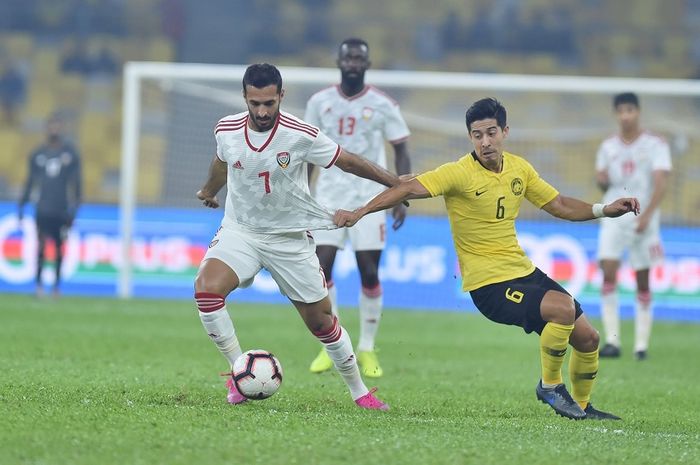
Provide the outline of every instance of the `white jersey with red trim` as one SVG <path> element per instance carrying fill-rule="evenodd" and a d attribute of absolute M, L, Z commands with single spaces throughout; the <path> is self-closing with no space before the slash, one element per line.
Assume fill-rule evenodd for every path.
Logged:
<path fill-rule="evenodd" d="M 607 138 L 601 145 L 597 153 L 596 170 L 607 172 L 609 180 L 609 187 L 604 196 L 603 202 L 608 203 L 622 197 L 635 197 L 639 199 L 641 212 L 647 207 L 653 193 L 653 172 L 659 170 L 670 171 L 672 166 L 669 146 L 663 138 L 643 131 L 634 141 L 627 143 L 617 135 Z M 630 221 L 634 220 L 634 215 L 624 215 Z"/>
<path fill-rule="evenodd" d="M 316 202 L 309 193 L 307 162 L 327 168 L 332 166 L 340 153 L 340 147 L 317 128 L 281 110 L 275 125 L 265 133 L 257 133 L 248 128 L 248 111 L 223 117 L 216 125 L 215 134 L 218 158 L 227 163 L 227 195 L 223 225 L 233 227 L 239 226 L 251 232 L 278 233 L 320 229 L 334 229 L 333 213 Z"/>
<path fill-rule="evenodd" d="M 305 121 L 317 126 L 347 151 L 360 155 L 386 169 L 385 141 L 397 143 L 409 138 L 410 132 L 400 112 L 398 103 L 376 88 L 368 85 L 357 95 L 350 97 L 344 95 L 338 84 L 322 90 L 312 96 L 307 103 Z M 320 172 L 314 190 L 314 197 L 323 204 L 333 209 L 359 207 L 386 188 L 373 181 L 352 176 L 336 167 Z"/>

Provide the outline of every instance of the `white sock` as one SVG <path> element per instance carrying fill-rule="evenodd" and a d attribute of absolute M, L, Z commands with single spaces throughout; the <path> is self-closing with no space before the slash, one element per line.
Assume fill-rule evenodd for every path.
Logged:
<path fill-rule="evenodd" d="M 197 293 L 195 296 L 199 312 L 200 319 L 204 327 L 207 334 L 216 345 L 219 350 L 232 367 L 235 361 L 242 353 L 240 345 L 236 335 L 232 321 L 228 312 L 225 306 L 223 297 L 211 294 Z"/>
<path fill-rule="evenodd" d="M 621 343 L 619 311 L 618 302 L 618 295 L 613 285 L 613 290 L 607 289 L 605 283 L 601 299 L 601 313 L 605 335 L 606 342 L 620 348 Z"/>
<path fill-rule="evenodd" d="M 365 395 L 369 392 L 360 375 L 355 355 L 352 347 L 351 340 L 347 332 L 338 322 L 337 318 L 334 318 L 334 323 L 332 329 L 327 332 L 319 334 L 315 334 L 323 344 L 330 358 L 332 359 L 336 369 L 343 379 L 350 391 L 352 398 L 355 400 Z"/>
<path fill-rule="evenodd" d="M 383 304 L 383 296 L 381 286 L 379 285 L 373 289 L 362 288 L 359 298 L 360 332 L 360 336 L 358 346 L 358 351 L 374 351 L 375 341 L 381 319 Z"/>
<path fill-rule="evenodd" d="M 641 351 L 645 351 L 648 349 L 652 325 L 653 319 L 653 312 L 650 292 L 646 292 L 638 293 L 635 309 L 635 352 Z"/>

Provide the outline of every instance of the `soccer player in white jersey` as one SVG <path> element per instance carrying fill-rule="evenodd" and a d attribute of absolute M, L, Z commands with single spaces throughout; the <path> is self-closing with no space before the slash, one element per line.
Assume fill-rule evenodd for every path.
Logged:
<path fill-rule="evenodd" d="M 341 83 L 315 93 L 307 103 L 305 121 L 317 126 L 343 147 L 383 167 L 387 165 L 384 145 L 387 140 L 393 146 L 396 172 L 401 175 L 410 173 L 410 161 L 406 142 L 410 133 L 396 102 L 375 87 L 365 84 L 364 75 L 370 65 L 368 44 L 363 39 L 349 38 L 339 45 L 337 65 L 341 73 Z M 361 284 L 359 299 L 360 333 L 358 345 L 358 362 L 363 376 L 380 377 L 383 373 L 375 352 L 375 340 L 381 318 L 383 303 L 382 290 L 378 274 L 380 258 L 385 245 L 386 227 L 386 216 L 384 211 L 368 215 L 351 228 L 315 231 L 314 236 L 317 247 L 316 251 L 325 275 L 334 313 L 337 317 L 337 290 L 331 275 L 338 249 L 343 249 L 348 239 L 355 253 Z M 361 206 L 382 191 L 382 186 L 367 180 L 360 180 L 335 167 L 319 172 L 314 189 L 314 198 L 329 209 L 354 208 Z M 321 349 L 309 369 L 316 374 L 330 369 L 333 365 L 325 350 Z M 398 229 L 403 224 L 407 209 L 403 204 L 393 209 L 393 230 Z"/>
<path fill-rule="evenodd" d="M 225 304 L 225 297 L 237 288 L 249 286 L 262 267 L 268 270 L 284 295 L 293 303 L 308 328 L 321 342 L 350 391 L 352 397 L 361 408 L 385 410 L 389 407 L 374 396 L 362 381 L 349 335 L 332 314 L 324 277 L 315 253 L 315 244 L 308 230 L 333 227 L 333 214 L 315 201 L 309 193 L 307 169 L 308 162 L 326 168 L 333 166 L 388 186 L 400 182 L 397 176 L 364 158 L 347 152 L 316 128 L 279 109 L 284 94 L 281 76 L 277 68 L 269 64 L 256 64 L 248 67 L 243 78 L 243 95 L 249 111 L 225 117 L 218 122 L 215 131 L 217 148 L 209 169 L 208 179 L 197 195 L 205 206 L 216 208 L 219 204 L 216 195 L 225 183 L 228 190 L 223 221 L 200 265 L 195 282 L 195 298 L 205 330 L 231 366 L 242 351 Z M 229 403 L 238 404 L 246 401 L 229 377 L 227 381 Z"/>
<path fill-rule="evenodd" d="M 641 213 L 638 217 L 628 215 L 617 218 L 601 218 L 598 247 L 598 259 L 603 273 L 602 300 L 601 310 L 606 342 L 600 353 L 600 357 L 620 357 L 621 345 L 617 283 L 617 274 L 624 250 L 628 249 L 630 266 L 635 270 L 637 287 L 635 314 L 635 332 L 634 355 L 637 360 L 644 360 L 647 356 L 652 323 L 652 302 L 649 282 L 650 267 L 663 256 L 660 234 L 660 205 L 665 192 L 671 167 L 670 147 L 661 137 L 642 130 L 640 123 L 640 108 L 638 96 L 633 93 L 622 93 L 614 97 L 613 104 L 615 114 L 619 127 L 619 133 L 605 140 L 598 150 L 596 164 L 598 186 L 604 191 L 604 203 L 609 202 L 620 196 L 633 196 L 639 198 Z"/>

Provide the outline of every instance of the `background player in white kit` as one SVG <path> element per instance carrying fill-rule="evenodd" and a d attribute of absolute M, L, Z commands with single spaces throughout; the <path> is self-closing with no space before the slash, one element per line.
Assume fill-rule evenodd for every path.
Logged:
<path fill-rule="evenodd" d="M 601 218 L 598 249 L 598 257 L 603 274 L 602 299 L 601 310 L 606 342 L 600 353 L 600 357 L 619 357 L 621 344 L 617 288 L 617 274 L 623 252 L 628 248 L 630 265 L 636 272 L 637 292 L 635 312 L 635 336 L 634 355 L 639 360 L 646 359 L 652 324 L 652 308 L 649 281 L 650 267 L 663 256 L 660 234 L 660 205 L 666 189 L 671 163 L 669 146 L 661 137 L 643 131 L 640 126 L 640 107 L 637 95 L 633 93 L 622 93 L 614 97 L 613 105 L 620 131 L 602 143 L 597 154 L 596 167 L 598 184 L 605 193 L 603 202 L 608 203 L 621 196 L 633 196 L 639 198 L 641 213 L 638 217 L 628 215 L 618 218 Z"/>
<path fill-rule="evenodd" d="M 394 148 L 396 172 L 400 175 L 411 173 L 406 141 L 410 133 L 395 101 L 373 86 L 365 85 L 364 76 L 370 65 L 368 44 L 363 39 L 349 38 L 339 45 L 337 65 L 341 73 L 341 84 L 328 87 L 313 95 L 307 104 L 304 120 L 317 126 L 343 147 L 383 167 L 387 165 L 384 145 L 387 140 Z M 355 253 L 361 282 L 359 297 L 360 334 L 358 345 L 358 362 L 363 376 L 380 377 L 383 372 L 375 353 L 375 340 L 381 318 L 383 303 L 382 289 L 378 274 L 381 253 L 385 246 L 386 216 L 384 211 L 368 215 L 351 228 L 315 231 L 314 237 L 317 247 L 316 252 L 326 277 L 334 315 L 338 316 L 337 305 L 337 290 L 331 275 L 337 251 L 349 240 Z M 314 199 L 331 210 L 359 208 L 384 189 L 377 183 L 352 176 L 334 167 L 319 172 L 314 189 Z M 323 348 L 310 367 L 311 372 L 319 373 L 330 369 L 334 365 Z M 406 214 L 406 207 L 401 205 L 393 209 L 393 230 L 398 229 L 403 224 Z"/>
<path fill-rule="evenodd" d="M 308 189 L 307 163 L 317 164 L 325 168 L 335 165 L 344 170 L 389 186 L 399 182 L 397 176 L 359 156 L 348 153 L 313 126 L 279 109 L 284 94 L 279 70 L 268 63 L 248 66 L 243 78 L 243 94 L 249 111 L 225 117 L 218 122 L 215 131 L 217 150 L 210 166 L 208 179 L 196 196 L 208 207 L 218 208 L 217 192 L 226 184 L 228 190 L 223 221 L 200 266 L 195 282 L 195 298 L 205 330 L 231 366 L 242 351 L 225 304 L 225 297 L 236 288 L 249 286 L 262 267 L 268 270 L 282 292 L 295 306 L 308 328 L 323 344 L 355 401 L 362 408 L 385 410 L 389 407 L 376 398 L 361 379 L 349 335 L 332 314 L 324 277 L 315 254 L 315 244 L 307 230 L 333 227 L 333 214 L 314 201 Z M 229 403 L 238 404 L 246 400 L 237 390 L 230 377 L 227 381 Z"/>

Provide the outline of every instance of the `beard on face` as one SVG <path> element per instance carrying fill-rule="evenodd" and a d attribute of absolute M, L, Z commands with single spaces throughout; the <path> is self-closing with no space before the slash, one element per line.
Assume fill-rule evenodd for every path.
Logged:
<path fill-rule="evenodd" d="M 260 118 L 256 118 L 256 122 L 259 129 L 265 129 L 271 126 L 271 118 L 266 118 L 262 119 Z"/>
<path fill-rule="evenodd" d="M 271 128 L 278 115 L 278 113 L 263 119 L 257 117 L 252 114 L 252 112 L 248 112 L 250 117 L 254 123 L 256 130 L 262 132 L 267 130 Z"/>
<path fill-rule="evenodd" d="M 353 86 L 358 85 L 364 81 L 364 71 L 342 71 L 341 75 L 343 80 L 347 83 Z"/>

